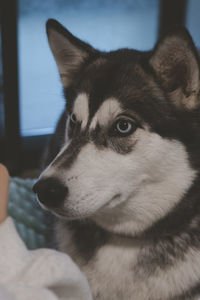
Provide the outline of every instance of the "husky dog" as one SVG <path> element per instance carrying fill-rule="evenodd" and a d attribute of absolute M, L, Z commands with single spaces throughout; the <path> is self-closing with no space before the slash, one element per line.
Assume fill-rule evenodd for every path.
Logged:
<path fill-rule="evenodd" d="M 58 216 L 57 235 L 60 249 L 68 253 L 80 267 L 87 277 L 95 300 L 168 300 L 199 299 L 200 291 L 200 113 L 200 73 L 198 53 L 189 34 L 185 29 L 178 29 L 164 36 L 150 53 L 126 49 L 108 52 L 100 52 L 74 36 L 55 20 L 50 20 L 46 23 L 49 43 L 59 69 L 66 99 L 66 109 L 60 120 L 50 145 L 47 161 L 48 165 L 33 188 L 43 206 Z"/>

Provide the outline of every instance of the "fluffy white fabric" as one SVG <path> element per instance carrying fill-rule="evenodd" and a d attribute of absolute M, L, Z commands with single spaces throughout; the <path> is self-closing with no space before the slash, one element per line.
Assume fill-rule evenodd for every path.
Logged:
<path fill-rule="evenodd" d="M 5 222 L 0 225 L 0 300 L 36 300 L 62 300 L 66 299 L 73 300 L 91 300 L 92 298 L 88 283 L 85 277 L 74 262 L 67 255 L 54 250 L 46 249 L 40 249 L 32 251 L 29 251 L 18 235 L 13 222 L 9 216 Z"/>

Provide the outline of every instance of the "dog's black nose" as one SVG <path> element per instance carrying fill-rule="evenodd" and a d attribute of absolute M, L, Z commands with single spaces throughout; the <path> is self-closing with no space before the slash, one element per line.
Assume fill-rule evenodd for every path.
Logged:
<path fill-rule="evenodd" d="M 39 201 L 46 206 L 52 208 L 58 208 L 63 205 L 64 200 L 68 193 L 68 188 L 61 183 L 58 179 L 51 177 L 39 180 L 33 187 L 33 191 L 37 194 Z"/>

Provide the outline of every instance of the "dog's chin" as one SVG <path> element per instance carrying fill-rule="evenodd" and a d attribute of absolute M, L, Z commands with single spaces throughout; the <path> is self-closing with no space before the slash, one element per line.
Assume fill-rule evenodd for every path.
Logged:
<path fill-rule="evenodd" d="M 126 198 L 123 198 L 121 194 L 117 194 L 111 198 L 107 203 L 102 206 L 99 210 L 100 212 L 103 209 L 107 209 L 105 208 L 111 209 L 116 207 L 127 200 Z"/>
<path fill-rule="evenodd" d="M 54 210 L 50 209 L 52 210 L 49 210 L 51 213 L 59 219 L 69 221 L 77 220 L 81 219 L 81 217 L 73 214 L 72 213 L 68 213 L 64 211 L 62 212 Z M 82 218 L 83 220 L 83 217 Z"/>

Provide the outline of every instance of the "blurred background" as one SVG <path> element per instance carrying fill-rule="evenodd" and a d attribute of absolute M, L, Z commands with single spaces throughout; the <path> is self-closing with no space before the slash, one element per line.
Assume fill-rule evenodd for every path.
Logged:
<path fill-rule="evenodd" d="M 29 170 L 38 170 L 44 148 L 53 132 L 60 114 L 64 107 L 64 101 L 61 84 L 55 62 L 49 48 L 45 31 L 45 23 L 48 18 L 55 18 L 70 30 L 73 34 L 101 50 L 110 50 L 127 47 L 142 50 L 150 50 L 155 44 L 160 35 L 174 26 L 184 26 L 188 28 L 197 46 L 200 47 L 200 0 L 42 0 L 1 0 L 0 5 L 0 137 L 0 161 L 7 165 L 12 175 L 20 175 Z"/>

